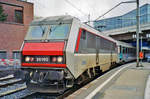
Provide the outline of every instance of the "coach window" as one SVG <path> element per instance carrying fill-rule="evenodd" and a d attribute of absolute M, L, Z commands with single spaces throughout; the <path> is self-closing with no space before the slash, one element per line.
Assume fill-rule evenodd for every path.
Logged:
<path fill-rule="evenodd" d="M 124 53 L 126 53 L 126 48 L 124 48 Z"/>
<path fill-rule="evenodd" d="M 126 53 L 130 52 L 129 51 L 128 47 L 127 49 L 126 47 Z"/>
<path fill-rule="evenodd" d="M 124 55 L 125 51 L 125 48 L 123 46 L 122 48 L 122 52 Z"/>
<path fill-rule="evenodd" d="M 5 51 L 0 51 L 0 59 L 6 59 L 7 57 L 7 52 Z"/>
<path fill-rule="evenodd" d="M 122 53 L 122 46 L 120 44 L 120 53 Z"/>
<path fill-rule="evenodd" d="M 129 48 L 125 48 L 125 53 L 127 53 L 128 49 Z"/>
<path fill-rule="evenodd" d="M 131 47 L 129 53 L 132 54 L 132 49 Z"/>
<path fill-rule="evenodd" d="M 20 59 L 20 51 L 13 51 L 13 59 Z"/>
<path fill-rule="evenodd" d="M 132 48 L 130 48 L 130 52 L 132 55 Z"/>
<path fill-rule="evenodd" d="M 128 48 L 128 53 L 130 53 L 130 48 Z"/>

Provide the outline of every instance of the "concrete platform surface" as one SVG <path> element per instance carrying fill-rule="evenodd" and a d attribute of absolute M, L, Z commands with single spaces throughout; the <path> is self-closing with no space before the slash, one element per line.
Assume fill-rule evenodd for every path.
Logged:
<path fill-rule="evenodd" d="M 100 77 L 82 88 L 75 92 L 71 95 L 66 98 L 67 99 L 150 99 L 150 63 L 148 63 L 144 62 L 143 64 L 142 62 L 143 67 L 136 67 L 136 63 L 131 63 L 124 65 L 121 66 L 110 71 L 106 73 Z"/>

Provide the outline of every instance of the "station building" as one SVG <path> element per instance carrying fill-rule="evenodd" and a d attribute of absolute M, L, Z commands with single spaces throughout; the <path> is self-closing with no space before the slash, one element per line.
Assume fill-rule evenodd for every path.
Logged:
<path fill-rule="evenodd" d="M 20 54 L 19 51 L 23 42 L 25 36 L 28 29 L 30 23 L 33 19 L 33 4 L 25 1 L 26 0 L 0 0 L 0 4 L 2 7 L 4 11 L 3 12 L 7 15 L 7 19 L 3 22 L 0 22 L 0 59 L 18 59 L 20 58 Z"/>
<path fill-rule="evenodd" d="M 109 18 L 104 19 L 94 22 L 94 27 L 98 30 L 105 34 L 110 36 L 117 40 L 123 41 L 129 43 L 130 43 L 135 46 L 136 46 L 136 9 L 135 9 L 131 11 L 121 16 L 120 16 Z M 140 7 L 140 49 L 142 44 L 142 49 L 145 50 L 146 55 L 148 55 L 150 52 L 149 53 L 150 47 L 150 4 L 144 4 L 144 5 Z"/>

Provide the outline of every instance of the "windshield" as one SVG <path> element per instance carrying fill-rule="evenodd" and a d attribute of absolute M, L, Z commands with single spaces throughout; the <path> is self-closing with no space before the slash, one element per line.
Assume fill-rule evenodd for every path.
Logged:
<path fill-rule="evenodd" d="M 28 32 L 29 32 L 31 38 L 42 38 L 43 37 L 45 32 L 46 26 L 32 26 L 30 27 Z"/>
<path fill-rule="evenodd" d="M 70 30 L 70 24 L 60 24 L 58 25 L 43 25 L 39 26 L 41 25 L 37 26 L 30 26 L 28 33 L 27 39 L 31 39 L 29 40 L 36 39 L 67 39 L 68 34 Z"/>
<path fill-rule="evenodd" d="M 48 36 L 48 39 L 66 39 L 67 37 L 68 31 L 69 33 L 69 28 L 68 24 L 64 24 L 59 26 L 57 25 L 53 25 L 51 26 L 51 30 Z"/>

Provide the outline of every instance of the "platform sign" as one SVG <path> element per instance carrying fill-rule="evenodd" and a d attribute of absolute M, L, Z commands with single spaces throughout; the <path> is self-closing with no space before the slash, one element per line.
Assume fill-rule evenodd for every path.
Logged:
<path fill-rule="evenodd" d="M 140 52 L 139 54 L 139 58 L 142 59 L 144 58 L 143 52 Z"/>

